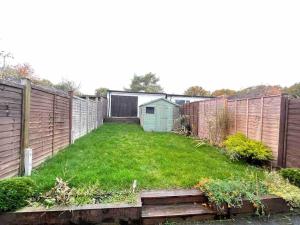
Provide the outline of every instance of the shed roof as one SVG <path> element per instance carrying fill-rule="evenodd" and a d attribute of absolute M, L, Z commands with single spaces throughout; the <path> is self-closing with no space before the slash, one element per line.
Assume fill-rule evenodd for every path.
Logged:
<path fill-rule="evenodd" d="M 160 101 L 164 101 L 168 103 L 172 104 L 179 107 L 179 105 L 173 102 L 172 102 L 165 98 L 157 98 L 159 99 L 155 99 L 151 101 L 145 103 L 141 105 L 140 106 L 140 107 L 143 106 L 154 103 L 155 102 Z"/>

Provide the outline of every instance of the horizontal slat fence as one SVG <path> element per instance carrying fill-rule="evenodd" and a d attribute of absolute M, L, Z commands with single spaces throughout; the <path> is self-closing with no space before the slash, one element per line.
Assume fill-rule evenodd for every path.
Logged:
<path fill-rule="evenodd" d="M 201 101 L 183 105 L 181 111 L 182 112 L 192 118 L 198 118 L 198 131 L 193 130 L 193 134 L 197 135 L 200 139 L 209 139 L 211 135 L 211 127 L 215 128 L 217 124 L 212 124 L 216 121 L 218 114 L 225 110 L 229 118 L 228 123 L 229 128 L 228 133 L 233 134 L 239 132 L 244 134 L 248 137 L 252 139 L 261 141 L 271 148 L 276 162 L 278 157 L 280 127 L 281 105 L 282 96 L 266 96 L 259 98 L 244 99 L 228 100 L 222 97 L 218 98 Z M 196 106 L 197 103 L 199 109 L 195 111 L 190 110 Z M 192 119 L 191 119 L 192 125 L 196 122 Z M 197 115 L 191 115 L 195 113 Z"/>
<path fill-rule="evenodd" d="M 233 134 L 237 132 L 245 134 L 248 138 L 256 140 L 261 141 L 272 149 L 275 162 L 278 156 L 279 140 L 280 117 L 281 109 L 281 96 L 263 96 L 265 97 L 247 99 L 227 100 L 227 106 L 230 118 L 229 133 Z"/>
<path fill-rule="evenodd" d="M 96 101 L 87 99 L 84 99 L 74 96 L 72 102 L 73 100 L 72 107 L 72 142 L 88 133 L 99 126 L 103 124 L 103 120 L 106 112 L 106 106 L 107 102 L 106 99 L 102 98 L 96 99 Z"/>
<path fill-rule="evenodd" d="M 283 126 L 284 128 L 283 136 L 282 155 L 282 166 L 285 167 L 300 167 L 300 99 L 291 99 L 288 101 L 286 101 L 285 108 L 286 113 L 285 114 Z"/>
<path fill-rule="evenodd" d="M 23 154 L 24 148 L 28 147 L 32 149 L 32 161 L 33 167 L 36 167 L 48 158 L 52 156 L 60 150 L 66 147 L 76 139 L 90 132 L 102 124 L 106 109 L 106 99 L 102 98 L 95 101 L 84 99 L 66 93 L 40 87 L 29 85 L 29 105 L 25 100 L 25 86 L 0 80 L 0 178 L 14 176 L 23 173 Z M 24 127 L 28 123 L 28 140 L 26 137 Z M 24 114 L 28 108 L 28 121 L 26 121 Z M 23 143 L 28 143 L 26 147 Z"/>
<path fill-rule="evenodd" d="M 22 107 L 23 86 L 11 84 L 6 82 L 0 82 L 0 178 L 6 177 L 13 176 L 18 174 L 20 169 L 20 155 L 21 133 Z"/>
<path fill-rule="evenodd" d="M 209 100 L 200 101 L 199 104 L 199 114 L 198 119 L 199 117 L 198 124 L 198 136 L 203 139 L 208 139 L 210 136 L 210 130 L 216 128 L 216 124 L 215 124 L 217 116 L 220 113 L 224 110 L 225 104 L 225 99 L 221 97 L 222 98 L 217 98 Z M 218 138 L 217 136 L 216 139 Z"/>

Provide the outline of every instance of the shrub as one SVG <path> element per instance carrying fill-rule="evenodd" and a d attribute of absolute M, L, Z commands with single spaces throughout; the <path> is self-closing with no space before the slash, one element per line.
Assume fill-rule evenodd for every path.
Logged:
<path fill-rule="evenodd" d="M 230 158 L 234 160 L 241 159 L 247 160 L 245 161 L 256 164 L 262 164 L 267 162 L 268 161 L 272 160 L 272 153 L 271 149 L 266 146 L 262 143 L 261 142 L 249 139 L 243 134 L 239 133 L 238 133 L 228 137 L 226 141 L 224 143 L 225 149 L 226 147 L 226 152 L 230 157 Z"/>
<path fill-rule="evenodd" d="M 289 180 L 289 182 L 299 187 L 300 187 L 300 169 L 294 168 L 288 168 L 280 170 L 280 174 L 285 178 Z"/>
<path fill-rule="evenodd" d="M 257 180 L 252 181 L 236 180 L 213 180 L 205 179 L 200 182 L 194 187 L 198 188 L 205 193 L 208 198 L 210 202 L 216 204 L 218 211 L 224 211 L 223 205 L 227 204 L 229 208 L 232 207 L 241 207 L 243 203 L 243 199 L 248 199 L 253 205 L 257 209 L 257 213 L 263 213 L 263 205 L 259 197 L 268 193 L 267 188 L 263 183 Z"/>
<path fill-rule="evenodd" d="M 272 172 L 268 173 L 266 172 L 265 178 L 265 182 L 267 186 L 270 193 L 278 196 L 281 197 L 287 201 L 290 205 L 290 206 L 298 208 L 300 207 L 300 188 L 297 187 L 291 184 L 276 172 Z"/>
<path fill-rule="evenodd" d="M 15 177 L 17 178 L 12 178 L 1 180 L 0 181 L 0 212 L 13 211 L 17 209 L 18 209 L 27 205 L 30 198 L 34 196 L 36 188 L 35 184 L 34 183 L 30 178 L 26 177 Z"/>

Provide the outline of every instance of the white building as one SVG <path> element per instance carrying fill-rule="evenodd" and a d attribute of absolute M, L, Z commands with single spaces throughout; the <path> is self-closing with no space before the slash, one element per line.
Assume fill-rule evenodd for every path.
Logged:
<path fill-rule="evenodd" d="M 107 113 L 108 117 L 139 117 L 139 106 L 150 101 L 161 98 L 165 98 L 179 105 L 191 102 L 204 100 L 212 97 L 200 96 L 192 96 L 172 94 L 160 93 L 141 92 L 121 91 L 113 90 L 109 90 L 107 94 L 108 105 L 107 109 Z"/>

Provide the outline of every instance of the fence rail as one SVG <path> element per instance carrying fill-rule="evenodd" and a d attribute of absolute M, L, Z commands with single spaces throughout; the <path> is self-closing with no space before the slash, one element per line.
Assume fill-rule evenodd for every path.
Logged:
<path fill-rule="evenodd" d="M 102 124 L 106 109 L 106 99 L 102 98 L 96 100 L 82 99 L 70 93 L 57 92 L 36 86 L 32 86 L 28 81 L 24 81 L 24 85 L 20 85 L 0 80 L 0 178 L 8 177 L 23 174 L 24 170 L 24 149 L 28 147 L 32 149 L 32 161 L 33 167 L 37 167 L 46 159 L 50 157 L 73 142 L 78 138 L 88 133 Z"/>
<path fill-rule="evenodd" d="M 192 128 L 192 133 L 202 139 L 208 139 L 211 131 L 209 127 L 211 122 L 216 120 L 219 113 L 225 110 L 228 114 L 229 120 L 228 119 L 229 127 L 228 133 L 233 134 L 239 132 L 244 134 L 248 137 L 255 140 L 261 141 L 271 148 L 273 153 L 275 165 L 283 167 L 300 167 L 300 99 L 290 99 L 282 95 L 267 96 L 256 98 L 229 100 L 225 98 L 217 98 L 186 104 L 181 107 L 181 113 L 189 118 L 189 122 Z"/>

